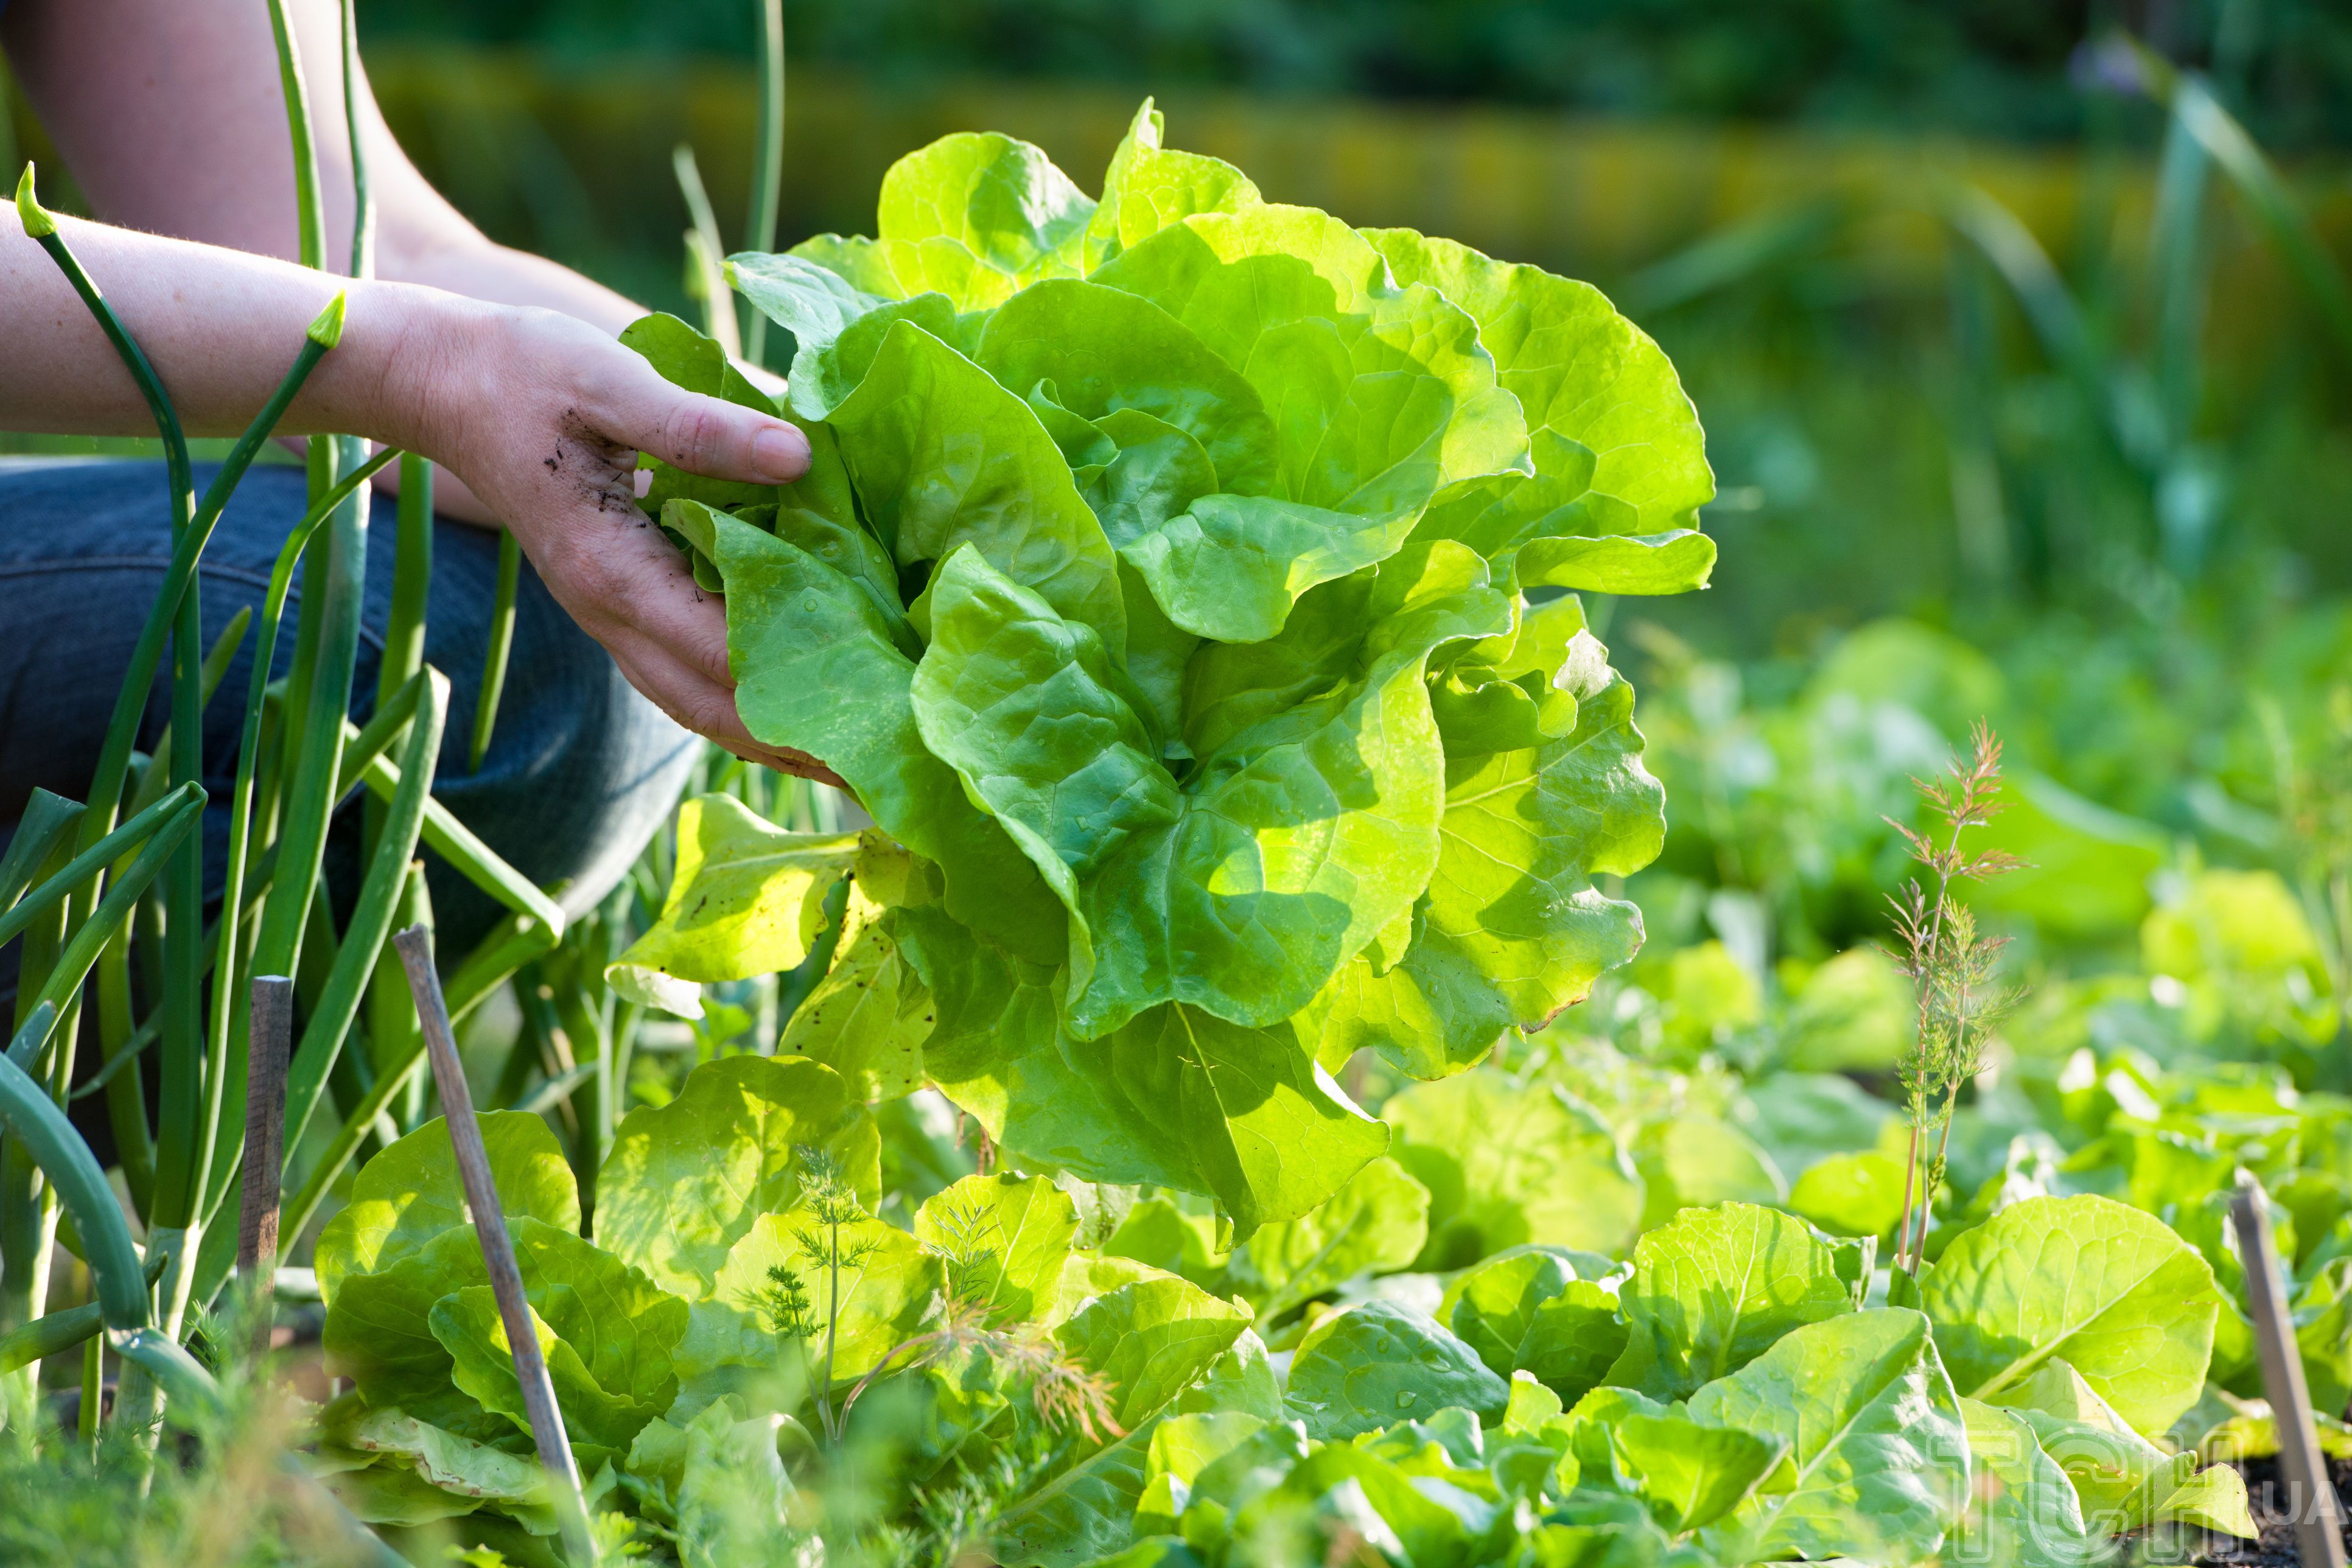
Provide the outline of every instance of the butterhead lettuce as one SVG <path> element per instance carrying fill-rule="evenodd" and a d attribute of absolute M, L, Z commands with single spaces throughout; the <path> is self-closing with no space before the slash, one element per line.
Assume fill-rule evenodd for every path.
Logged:
<path fill-rule="evenodd" d="M 1407 230 L 1359 230 L 1326 212 L 1272 203 L 1230 164 L 1169 148 L 1147 102 L 1091 199 L 1036 148 L 1001 135 L 952 135 L 900 161 L 885 179 L 873 237 L 828 237 L 729 262 L 732 284 L 795 340 L 787 414 L 809 429 L 815 467 L 792 487 L 709 487 L 660 468 L 648 503 L 725 600 L 740 712 L 754 737 L 825 759 L 876 821 L 866 858 L 896 868 L 876 886 L 853 866 L 858 941 L 844 944 L 842 993 L 887 990 L 850 1025 L 820 1020 L 786 1042 L 877 1095 L 933 1083 L 1032 1166 L 1209 1194 L 1241 1237 L 1306 1215 L 1390 1149 L 1390 1131 L 1353 1105 L 1332 1074 L 1366 1047 L 1415 1077 L 1444 1078 L 1576 1001 L 1640 944 L 1639 914 L 1601 883 L 1646 865 L 1663 841 L 1662 792 L 1643 768 L 1632 699 L 1571 591 L 1662 594 L 1703 586 L 1715 554 L 1696 519 L 1713 489 L 1697 422 L 1664 354 L 1592 288 Z M 820 897 L 845 848 L 761 840 L 779 886 L 746 886 L 750 862 L 709 863 L 710 902 L 685 895 L 615 972 L 639 995 L 675 1005 L 687 983 L 752 973 L 803 934 L 784 904 Z M 656 318 L 629 338 L 681 384 L 773 409 L 685 323 Z M 760 941 L 696 910 L 758 910 Z"/>

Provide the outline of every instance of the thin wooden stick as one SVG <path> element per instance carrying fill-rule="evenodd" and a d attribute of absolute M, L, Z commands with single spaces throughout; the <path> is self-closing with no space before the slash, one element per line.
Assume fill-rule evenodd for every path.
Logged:
<path fill-rule="evenodd" d="M 2295 1341 L 2263 1188 L 2251 1173 L 2242 1177 L 2231 1205 L 2263 1384 L 2278 1435 L 2281 1492 L 2294 1530 L 2303 1568 L 2345 1568 L 2346 1562 L 2336 1495 L 2322 1458 L 2300 1353 Z"/>
<path fill-rule="evenodd" d="M 520 1392 L 541 1463 L 549 1473 L 568 1554 L 583 1566 L 595 1562 L 578 1471 L 535 1328 L 456 1044 L 426 928 L 417 923 L 393 936 L 415 1000 L 433 1074 L 489 1280 L 507 1332 Z"/>
<path fill-rule="evenodd" d="M 293 981 L 286 976 L 258 976 L 252 982 L 248 1057 L 248 1097 L 246 1109 L 246 1149 L 237 1253 L 237 1272 L 253 1296 L 253 1352 L 259 1356 L 269 1349 L 274 1281 L 278 1255 L 286 1079 L 292 1024 Z"/>

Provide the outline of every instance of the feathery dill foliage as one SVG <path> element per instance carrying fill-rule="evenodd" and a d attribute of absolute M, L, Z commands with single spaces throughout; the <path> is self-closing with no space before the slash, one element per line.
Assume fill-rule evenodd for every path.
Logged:
<path fill-rule="evenodd" d="M 998 1214 L 972 1200 L 958 1200 L 943 1205 L 938 1239 L 929 1245 L 942 1259 L 944 1277 L 938 1326 L 894 1349 L 880 1365 L 887 1366 L 903 1352 L 911 1357 L 908 1366 L 932 1364 L 960 1355 L 992 1362 L 1011 1382 L 1028 1384 L 1033 1408 L 1045 1433 L 1058 1436 L 1075 1432 L 1091 1445 L 1126 1435 L 1113 1413 L 1117 1393 L 1107 1379 L 1080 1363 L 1042 1323 L 1016 1323 L 996 1299 L 996 1287 L 1011 1247 Z"/>
<path fill-rule="evenodd" d="M 828 1441 L 839 1444 L 851 1396 L 836 1403 L 832 1395 L 845 1274 L 858 1272 L 877 1252 L 880 1243 L 866 1231 L 872 1223 L 831 1152 L 814 1145 L 800 1145 L 794 1150 L 803 1170 L 802 1201 L 806 1216 L 793 1230 L 800 1251 L 822 1276 L 822 1307 L 811 1298 L 806 1283 L 781 1266 L 772 1267 L 763 1302 L 771 1317 L 772 1331 L 796 1342 L 811 1382 L 813 1405 Z M 810 1345 L 821 1331 L 823 1349 L 810 1365 Z"/>
<path fill-rule="evenodd" d="M 306 1435 L 309 1411 L 247 1355 L 251 1305 L 232 1297 L 221 1310 L 192 1313 L 194 1338 L 217 1373 L 221 1403 L 211 1412 L 177 1411 L 160 1449 L 172 1462 L 158 1462 L 158 1430 L 110 1416 L 89 1439 L 52 1425 L 48 1408 L 0 1432 L 0 1564 L 67 1564 L 85 1568 L 354 1568 L 372 1562 L 335 1515 L 325 1492 L 300 1486 L 288 1471 L 287 1450 Z"/>
<path fill-rule="evenodd" d="M 1916 1268 L 1936 1194 L 1944 1179 L 1951 1125 L 1959 1087 L 1982 1071 L 1992 1030 L 2021 996 L 2021 989 L 2000 980 L 2000 956 L 2009 939 L 1980 934 L 1973 912 L 1953 895 L 1957 882 L 1986 880 L 2021 868 L 2024 862 L 1999 848 L 1972 853 L 1962 845 L 1964 832 L 1987 826 L 2000 811 L 2001 742 L 1981 720 L 1971 731 L 1969 757 L 1936 781 L 1914 780 L 1938 827 L 1924 831 L 1888 817 L 1928 877 L 1927 884 L 1916 876 L 1890 899 L 1899 946 L 1892 955 L 1916 988 L 1916 1036 L 1899 1068 L 1910 1133 L 1903 1216 L 1895 1233 L 1895 1266 Z M 1934 1151 L 1922 1172 L 1922 1152 L 1931 1141 Z"/>

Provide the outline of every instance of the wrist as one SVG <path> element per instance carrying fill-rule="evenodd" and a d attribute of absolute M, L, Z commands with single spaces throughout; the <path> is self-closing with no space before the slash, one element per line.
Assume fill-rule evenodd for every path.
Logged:
<path fill-rule="evenodd" d="M 476 384 L 497 358 L 491 345 L 502 311 L 473 300 L 424 286 L 365 280 L 348 284 L 350 299 L 343 339 L 324 359 L 296 404 L 289 427 L 355 435 L 451 465 L 489 390 Z"/>

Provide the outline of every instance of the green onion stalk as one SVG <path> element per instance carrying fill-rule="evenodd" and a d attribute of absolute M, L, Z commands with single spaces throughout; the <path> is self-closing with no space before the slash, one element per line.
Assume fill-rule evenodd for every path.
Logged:
<path fill-rule="evenodd" d="M 192 839 L 204 807 L 201 785 L 175 791 L 156 807 L 158 819 L 142 824 L 149 836 L 126 871 L 110 885 L 89 917 L 69 935 L 65 935 L 60 899 L 50 898 L 27 931 L 20 977 L 19 1013 L 24 1021 L 8 1050 L 16 1070 L 61 1118 L 70 1065 L 63 1011 L 77 995 L 103 947 L 128 921 L 145 889 Z M 41 1144 L 11 1121 L 14 1135 L 0 1154 L 0 1329 L 29 1324 L 40 1312 L 47 1298 L 49 1264 L 56 1238 L 59 1191 L 55 1166 Z M 18 1412 L 37 1390 L 37 1363 L 11 1376 L 5 1402 Z M 72 867 L 61 865 L 49 883 L 62 889 Z"/>
<path fill-rule="evenodd" d="M 761 0 L 761 81 L 757 160 L 748 226 L 747 249 L 761 252 L 773 251 L 779 214 L 784 132 L 785 85 L 782 0 Z M 745 331 L 742 347 L 748 362 L 762 364 L 768 323 L 764 312 L 752 310 Z"/>
<path fill-rule="evenodd" d="M 424 668 L 428 597 L 433 559 L 433 483 L 431 464 L 410 454 L 401 458 L 397 530 L 391 603 L 379 672 L 376 704 L 381 712 Z M 380 1070 L 392 1056 L 399 1054 L 417 1027 L 413 1003 L 396 954 L 387 950 L 380 952 L 364 1006 L 373 1064 Z M 363 801 L 363 848 L 371 861 L 384 830 L 387 805 L 372 795 Z M 421 879 L 394 929 L 427 920 L 419 901 L 423 898 Z M 422 1112 L 421 1092 L 412 1095 L 403 1121 L 414 1121 Z"/>
<path fill-rule="evenodd" d="M 364 443 L 337 436 L 310 443 L 310 483 L 314 510 L 332 494 L 341 497 L 326 516 L 324 549 L 306 555 L 294 667 L 289 678 L 276 871 L 247 961 L 225 931 L 215 973 L 219 995 L 233 998 L 241 973 L 296 973 L 333 810 L 360 630 L 367 538 Z M 249 1017 L 243 1006 L 218 1007 L 199 1113 L 189 1120 L 198 1142 L 183 1182 L 168 1190 L 169 1210 L 159 1173 L 157 1231 L 190 1264 L 167 1268 L 161 1325 L 176 1335 L 194 1279 L 194 1255 L 201 1241 L 202 1221 L 227 1192 L 242 1152 Z M 271 0 L 269 8 L 295 171 L 299 258 L 305 266 L 325 270 L 325 242 L 319 169 L 308 90 L 286 0 Z M 364 263 L 371 223 L 362 213 L 355 223 L 353 261 Z"/>
<path fill-rule="evenodd" d="M 240 899 L 226 897 L 214 950 L 212 1011 L 207 1030 L 201 990 L 206 950 L 199 900 L 192 919 L 170 912 L 166 929 L 166 972 L 170 981 L 163 1004 L 161 1127 L 156 1148 L 154 1186 L 147 1214 L 151 1244 L 170 1258 L 159 1287 L 163 1306 L 158 1321 L 168 1332 L 179 1332 L 194 1244 L 187 1231 L 202 1200 L 212 1129 L 207 1118 L 219 1093 L 227 1039 L 244 1009 L 234 1005 Z M 309 328 L 294 363 L 231 453 L 240 474 L 273 431 L 316 367 L 341 339 L 346 298 L 339 293 Z M 253 738 L 263 704 L 259 698 L 273 659 L 282 591 L 273 604 L 267 599 L 256 646 L 245 730 Z M 250 745 L 242 748 L 232 805 L 233 852 L 225 888 L 239 889 L 245 881 L 243 819 L 250 795 L 252 762 Z M 208 529 L 228 500 L 228 489 L 216 479 L 198 516 Z M 127 1077 L 109 1095 L 128 1099 L 137 1093 L 136 1080 Z M 295 532 L 306 538 L 315 523 L 307 520 Z"/>
<path fill-rule="evenodd" d="M 17 214 L 27 236 L 42 246 L 91 312 L 141 390 L 164 446 L 173 524 L 173 550 L 110 718 L 76 842 L 86 852 L 104 842 L 114 828 L 129 773 L 133 740 L 168 637 L 173 650 L 173 730 L 183 738 L 166 766 L 179 795 L 194 791 L 200 809 L 205 660 L 194 578 L 201 553 L 231 492 L 284 407 L 282 401 L 234 449 L 199 506 L 184 430 L 172 400 L 142 350 L 38 200 L 29 166 L 16 191 Z M 201 1068 L 200 983 L 203 921 L 201 839 L 184 833 L 173 837 L 176 857 L 163 883 L 167 916 L 161 998 L 167 1101 L 175 1089 L 184 1103 Z M 61 1102 L 73 1059 L 81 980 L 100 958 L 100 948 L 130 926 L 134 904 L 105 888 L 105 857 L 87 857 L 84 873 L 68 886 L 57 935 L 76 957 L 70 990 L 45 982 L 42 991 L 56 989 L 61 1014 L 45 1039 L 42 1073 Z M 55 1233 L 56 1209 L 36 1173 L 14 1170 L 0 1215 L 8 1252 L 23 1260 L 9 1287 L 37 1305 L 45 1296 L 47 1259 Z"/>
<path fill-rule="evenodd" d="M 184 434 L 172 400 L 146 355 L 37 197 L 34 168 L 27 164 L 16 195 L 20 223 L 65 275 L 129 371 L 149 408 L 164 447 L 174 548 L 163 584 L 140 637 L 105 734 L 79 835 L 83 847 L 95 844 L 114 827 L 129 771 L 133 741 L 168 638 L 173 649 L 172 722 L 184 736 L 200 734 L 202 630 L 197 595 L 189 589 L 207 531 L 195 511 L 193 476 Z M 29 1289 L 36 1306 L 43 1300 L 56 1209 L 40 1190 L 37 1173 L 11 1170 L 5 1199 L 0 1199 L 0 1229 L 9 1233 L 0 1246 L 23 1261 L 9 1289 Z M 166 885 L 168 905 L 196 931 L 202 926 L 200 845 L 190 847 L 190 866 L 177 868 Z M 88 921 L 100 895 L 103 871 L 94 871 L 70 894 L 63 922 L 69 932 Z M 79 994 L 75 994 L 54 1028 L 51 1049 L 69 1066 L 79 1028 Z M 192 778 L 200 775 L 200 745 L 191 740 L 170 772 Z M 183 1019 L 172 1028 L 170 1038 L 185 1051 L 190 1026 Z M 35 1184 L 28 1201 L 19 1184 Z M 196 897 L 188 913 L 190 889 Z"/>
<path fill-rule="evenodd" d="M 446 715 L 448 686 L 446 678 L 428 665 L 387 706 L 386 731 L 405 729 L 400 783 L 387 804 L 384 827 L 362 881 L 348 929 L 334 955 L 291 1057 L 288 1075 L 284 1142 L 289 1164 L 301 1141 L 354 1019 L 414 874 L 415 850 L 422 832 Z M 192 1289 L 195 1299 L 209 1303 L 227 1279 L 233 1260 L 233 1239 L 227 1226 L 206 1230 Z M 234 1184 L 224 1184 L 215 1197 L 215 1205 Z"/>

